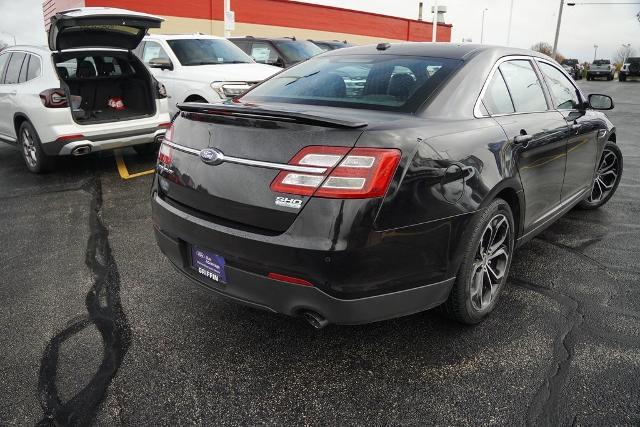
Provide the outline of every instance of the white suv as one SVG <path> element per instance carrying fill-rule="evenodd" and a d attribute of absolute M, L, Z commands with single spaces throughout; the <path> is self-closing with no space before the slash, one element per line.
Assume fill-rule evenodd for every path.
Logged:
<path fill-rule="evenodd" d="M 153 74 L 166 88 L 169 99 L 169 107 L 172 114 L 177 112 L 176 104 L 184 102 L 216 102 L 242 94 L 253 85 L 282 70 L 278 67 L 257 63 L 248 55 L 228 40 L 218 37 L 200 34 L 189 35 L 147 35 L 135 52 L 143 62 L 149 66 Z"/>
<path fill-rule="evenodd" d="M 167 100 L 164 89 L 131 51 L 139 44 L 148 28 L 160 27 L 161 18 L 120 9 L 102 8 L 83 8 L 58 13 L 53 17 L 49 34 L 49 47 L 15 46 L 0 52 L 0 140 L 20 146 L 26 165 L 31 172 L 40 173 L 50 168 L 53 155 L 83 155 L 91 152 L 128 146 L 133 146 L 139 151 L 147 151 L 157 145 L 170 125 Z"/>

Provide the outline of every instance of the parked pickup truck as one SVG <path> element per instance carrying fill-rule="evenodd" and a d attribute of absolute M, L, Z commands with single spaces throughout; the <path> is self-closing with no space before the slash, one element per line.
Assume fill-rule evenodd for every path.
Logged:
<path fill-rule="evenodd" d="M 633 78 L 637 79 L 640 78 L 640 57 L 631 57 L 626 60 L 621 69 L 619 73 L 619 81 L 624 82 L 629 78 Z"/>
<path fill-rule="evenodd" d="M 594 61 L 591 65 L 587 73 L 587 80 L 592 80 L 595 78 L 606 78 L 606 80 L 613 80 L 615 73 L 615 66 L 611 64 L 610 60 L 603 59 L 599 59 Z"/>

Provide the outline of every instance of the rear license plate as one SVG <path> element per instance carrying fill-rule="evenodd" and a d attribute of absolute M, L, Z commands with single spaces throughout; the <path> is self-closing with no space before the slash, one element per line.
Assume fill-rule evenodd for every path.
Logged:
<path fill-rule="evenodd" d="M 191 263 L 193 268 L 201 275 L 211 280 L 222 283 L 227 283 L 227 280 L 225 270 L 225 261 L 223 257 L 210 251 L 205 250 L 192 245 L 191 250 Z"/>

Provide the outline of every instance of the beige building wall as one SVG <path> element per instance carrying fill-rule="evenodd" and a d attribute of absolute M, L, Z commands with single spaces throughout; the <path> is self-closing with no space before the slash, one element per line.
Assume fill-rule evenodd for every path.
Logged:
<path fill-rule="evenodd" d="M 339 33 L 288 27 L 272 26 L 257 24 L 240 23 L 236 22 L 235 26 L 235 30 L 231 32 L 232 36 L 244 36 L 248 35 L 264 37 L 289 37 L 294 36 L 299 39 L 334 40 L 344 40 L 358 45 L 375 44 L 382 42 L 407 41 L 401 40 L 388 39 L 345 33 Z M 165 20 L 161 29 L 152 31 L 153 33 L 164 34 L 172 34 L 193 33 L 198 32 L 220 36 L 224 36 L 224 26 L 223 21 L 189 18 L 170 16 L 162 16 Z"/>

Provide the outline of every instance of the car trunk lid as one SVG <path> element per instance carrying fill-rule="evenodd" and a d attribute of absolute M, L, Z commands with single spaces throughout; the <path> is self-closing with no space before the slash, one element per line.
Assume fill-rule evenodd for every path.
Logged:
<path fill-rule="evenodd" d="M 59 12 L 52 17 L 48 37 L 49 48 L 53 51 L 59 51 L 73 49 L 96 48 L 112 48 L 130 50 L 135 50 L 149 28 L 160 28 L 163 19 L 152 15 L 122 9 L 102 7 L 87 7 Z"/>
<path fill-rule="evenodd" d="M 286 231 L 311 197 L 273 192 L 270 186 L 280 171 L 297 169 L 287 163 L 303 148 L 311 145 L 346 148 L 345 152 L 354 146 L 367 124 L 362 121 L 336 117 L 324 111 L 310 111 L 227 103 L 219 105 L 203 104 L 184 104 L 179 106 L 181 113 L 175 122 L 173 131 L 161 149 L 158 167 L 161 191 L 171 201 L 215 221 L 237 227 L 258 229 L 265 232 L 278 233 Z"/>

